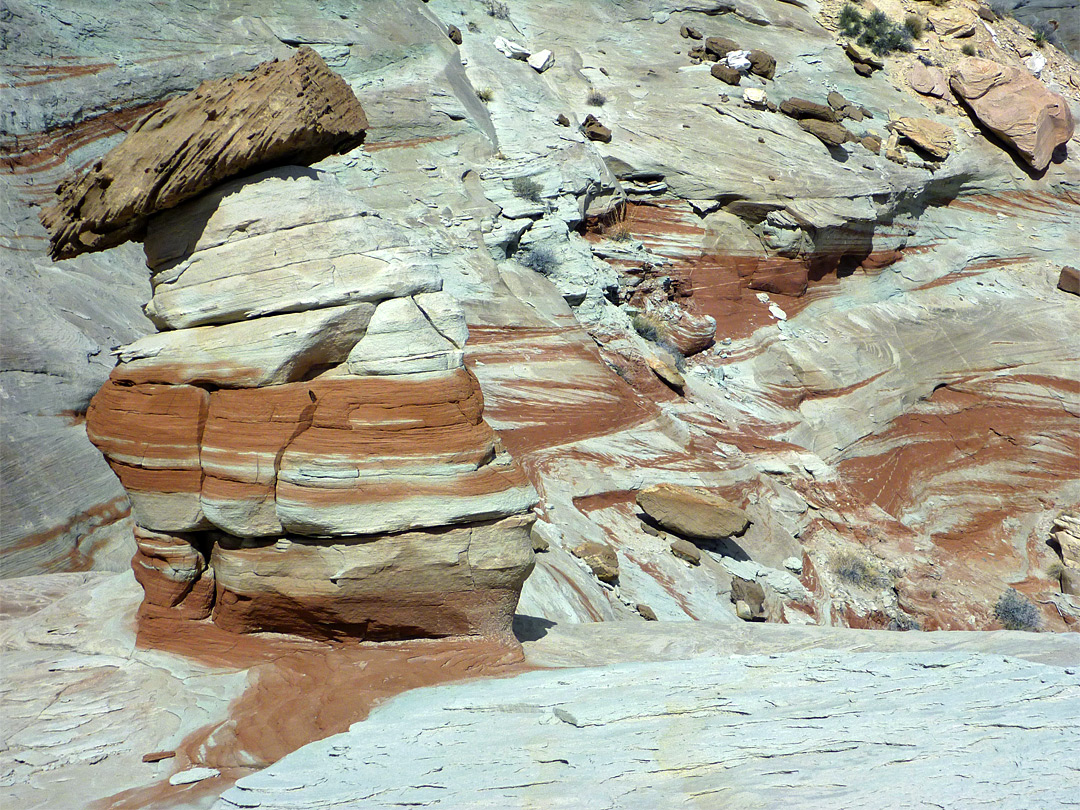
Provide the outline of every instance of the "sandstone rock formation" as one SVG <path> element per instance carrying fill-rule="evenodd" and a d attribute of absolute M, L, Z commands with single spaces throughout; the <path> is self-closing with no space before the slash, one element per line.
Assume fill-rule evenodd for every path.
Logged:
<path fill-rule="evenodd" d="M 954 144 L 954 136 L 949 127 L 926 118 L 913 118 L 901 117 L 891 123 L 892 130 L 908 141 L 923 153 L 935 160 L 944 160 L 948 155 Z"/>
<path fill-rule="evenodd" d="M 535 493 L 482 417 L 483 399 L 477 380 L 462 363 L 468 329 L 459 303 L 441 290 L 442 278 L 419 255 L 408 235 L 351 201 L 331 176 L 298 167 L 287 167 L 232 182 L 153 217 L 147 226 L 146 249 L 154 293 L 146 311 L 166 330 L 118 350 L 119 366 L 88 407 L 87 432 L 121 480 L 132 504 L 138 550 L 133 564 L 145 592 L 144 620 L 206 620 L 235 632 L 267 631 L 380 639 L 416 636 L 507 635 L 522 583 L 533 565 L 529 529 Z M 276 138 L 304 154 L 305 120 L 277 101 Z M 281 66 L 275 63 L 221 87 L 241 86 L 251 98 L 278 91 Z M 191 107 L 209 91 L 205 88 L 173 105 L 170 122 L 184 130 Z M 138 141 L 127 141 L 101 163 L 119 166 Z M 176 166 L 177 154 L 140 154 L 142 160 Z M 204 122 L 199 142 L 216 145 L 219 134 Z M 264 158 L 252 149 L 243 160 L 257 166 Z M 109 234 L 113 222 L 106 217 L 95 226 Z M 189 177 L 187 194 L 205 183 Z M 109 187 L 127 199 L 119 179 Z"/>
<path fill-rule="evenodd" d="M 60 200 L 42 212 L 42 221 L 50 233 L 50 250 L 54 259 L 69 258 L 83 252 L 104 249 L 141 236 L 150 214 L 171 208 L 229 178 L 275 164 L 313 162 L 361 143 L 368 125 L 364 112 L 345 81 L 328 69 L 316 52 L 304 47 L 290 61 L 265 63 L 250 75 L 201 84 L 196 91 L 166 104 L 133 127 L 123 145 L 92 166 L 86 174 L 66 182 L 57 190 Z"/>
<path fill-rule="evenodd" d="M 744 511 L 727 500 L 717 495 L 674 484 L 656 484 L 641 489 L 637 494 L 637 503 L 646 514 L 664 528 L 683 537 L 705 540 L 719 540 L 744 533 L 750 524 L 750 519 Z"/>
<path fill-rule="evenodd" d="M 971 57 L 961 61 L 951 74 L 950 85 L 960 100 L 967 105 L 982 124 L 1004 140 L 1035 170 L 1040 171 L 1047 167 L 1055 150 L 1071 138 L 1074 131 L 1074 121 L 1068 104 L 1063 97 L 1048 90 L 1039 80 L 1022 70 L 988 60 Z"/>

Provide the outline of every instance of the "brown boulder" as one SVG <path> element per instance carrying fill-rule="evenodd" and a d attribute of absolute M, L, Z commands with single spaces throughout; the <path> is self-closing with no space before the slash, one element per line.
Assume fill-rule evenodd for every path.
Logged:
<path fill-rule="evenodd" d="M 682 25 L 680 32 L 681 37 L 696 40 L 700 40 L 703 38 L 703 34 L 697 29 L 686 25 Z"/>
<path fill-rule="evenodd" d="M 950 152 L 954 142 L 952 130 L 948 126 L 923 118 L 910 118 L 904 117 L 891 122 L 891 127 L 894 131 L 913 145 L 921 152 L 935 160 L 944 160 Z"/>
<path fill-rule="evenodd" d="M 801 98 L 793 97 L 782 102 L 780 106 L 780 112 L 795 119 L 815 119 L 827 122 L 835 123 L 839 120 L 835 111 L 829 106 L 809 101 Z"/>
<path fill-rule="evenodd" d="M 638 506 L 652 519 L 667 530 L 684 537 L 707 540 L 718 540 L 744 533 L 751 521 L 743 510 L 721 497 L 705 491 L 672 484 L 659 484 L 642 488 L 637 495 Z"/>
<path fill-rule="evenodd" d="M 705 40 L 705 46 L 706 53 L 716 58 L 724 58 L 728 52 L 741 50 L 739 44 L 732 40 L 722 37 L 710 37 Z"/>
<path fill-rule="evenodd" d="M 615 550 L 608 545 L 591 541 L 585 541 L 573 549 L 572 553 L 586 564 L 597 578 L 602 582 L 613 583 L 618 580 L 619 572 L 618 558 Z"/>
<path fill-rule="evenodd" d="M 750 51 L 747 57 L 751 64 L 750 73 L 760 76 L 766 79 L 772 79 L 775 73 L 776 61 L 774 57 L 765 51 L 755 49 Z"/>
<path fill-rule="evenodd" d="M 1064 266 L 1061 271 L 1057 285 L 1057 289 L 1076 295 L 1080 295 L 1080 271 L 1076 267 L 1068 266 Z"/>
<path fill-rule="evenodd" d="M 840 124 L 814 119 L 804 119 L 798 121 L 799 127 L 816 137 L 829 147 L 837 147 L 844 143 L 855 139 L 853 134 Z"/>
<path fill-rule="evenodd" d="M 751 616 L 755 618 L 764 616 L 765 593 L 763 587 L 757 582 L 736 576 L 732 578 L 731 591 L 731 602 L 736 603 L 742 601 L 749 607 Z"/>
<path fill-rule="evenodd" d="M 695 566 L 700 565 L 701 559 L 701 553 L 699 549 L 690 542 L 682 538 L 678 538 L 670 544 L 670 549 L 673 555 Z"/>
<path fill-rule="evenodd" d="M 461 45 L 463 41 L 460 29 L 456 26 L 452 24 L 448 26 L 448 36 L 452 42 L 458 45 Z"/>
<path fill-rule="evenodd" d="M 205 82 L 192 92 L 172 100 L 134 126 L 123 141 L 80 177 L 66 181 L 56 190 L 60 200 L 40 213 L 41 220 L 50 234 L 50 248 L 53 259 L 69 258 L 81 253 L 106 249 L 142 235 L 149 215 L 174 207 L 227 179 L 281 164 L 309 164 L 360 145 L 368 124 L 363 110 L 346 81 L 329 69 L 315 51 L 304 46 L 290 60 L 266 62 L 245 75 Z"/>
<path fill-rule="evenodd" d="M 730 85 L 736 86 L 740 84 L 741 77 L 741 73 L 735 69 L 722 62 L 718 62 L 712 66 L 711 71 L 712 76 Z"/>
<path fill-rule="evenodd" d="M 867 135 L 860 139 L 860 143 L 867 149 L 875 154 L 879 154 L 881 149 L 882 143 L 881 138 L 875 135 Z"/>
<path fill-rule="evenodd" d="M 585 135 L 589 140 L 610 143 L 612 137 L 610 129 L 605 126 L 593 115 L 589 113 L 583 122 L 582 127 Z"/>
<path fill-rule="evenodd" d="M 964 102 L 982 124 L 1008 143 L 1034 169 L 1040 171 L 1047 167 L 1056 148 L 1070 139 L 1074 131 L 1074 121 L 1066 99 L 1048 90 L 1038 79 L 1022 70 L 975 57 L 969 57 L 961 61 L 951 75 L 950 86 L 959 99 Z"/>

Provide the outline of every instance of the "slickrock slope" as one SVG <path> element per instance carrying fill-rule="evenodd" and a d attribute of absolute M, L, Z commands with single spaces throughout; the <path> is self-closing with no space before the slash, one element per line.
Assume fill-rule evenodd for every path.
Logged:
<path fill-rule="evenodd" d="M 142 17 L 121 1 L 111 30 L 96 33 L 82 3 L 61 6 L 84 34 L 18 0 L 18 65 L 44 65 L 49 46 L 79 66 L 43 81 L 24 71 L 13 80 L 29 111 L 9 158 L 11 273 L 4 279 L 28 332 L 49 337 L 15 343 L 2 381 L 11 406 L 6 498 L 19 519 L 4 526 L 10 573 L 66 566 L 69 552 L 130 534 L 127 498 L 93 447 L 60 414 L 82 414 L 100 385 L 205 387 L 207 421 L 200 447 L 156 448 L 153 468 L 128 469 L 138 509 L 174 512 L 175 524 L 288 540 L 328 532 L 353 519 L 334 504 L 350 451 L 344 446 L 316 476 L 263 429 L 268 444 L 246 468 L 227 443 L 248 424 L 209 418 L 247 388 L 296 394 L 274 429 L 285 433 L 311 403 L 330 420 L 305 432 L 319 454 L 344 432 L 331 395 L 339 374 L 362 372 L 395 389 L 380 363 L 390 357 L 458 380 L 457 351 L 482 390 L 485 418 L 541 495 L 536 536 L 547 544 L 523 590 L 519 624 L 640 618 L 736 620 L 730 596 L 734 579 L 758 582 L 771 620 L 873 627 L 992 628 L 996 600 L 1011 586 L 1036 600 L 1044 629 L 1066 630 L 1078 613 L 1050 569 L 1058 556 L 1047 544 L 1055 517 L 1080 501 L 1076 470 L 1080 344 L 1064 325 L 1076 319 L 1077 300 L 1054 285 L 1077 251 L 1078 178 L 1075 134 L 1037 174 L 983 132 L 954 95 L 922 96 L 908 82 L 918 54 L 951 70 L 961 43 L 935 33 L 863 78 L 834 36 L 832 13 L 762 0 L 719 15 L 657 2 L 511 4 L 507 21 L 463 1 L 389 2 L 379 8 L 280 6 L 199 9 L 198 20 Z M 364 147 L 306 169 L 252 177 L 161 214 L 147 225 L 147 256 L 131 246 L 51 264 L 34 209 L 67 173 L 107 152 L 107 120 L 89 119 L 72 98 L 94 98 L 95 111 L 129 123 L 167 95 L 287 52 L 310 43 L 361 97 L 369 123 Z M 704 488 L 744 509 L 752 522 L 744 537 L 706 547 L 696 567 L 671 553 L 673 538 L 645 530 L 635 493 L 654 482 Z M 717 81 L 680 33 L 683 24 L 775 58 L 773 77 L 745 76 L 738 88 Z M 427 278 L 463 305 L 470 341 L 409 331 L 417 312 L 369 310 L 385 298 L 422 300 Z M 831 149 L 774 107 L 794 97 L 827 107 L 834 92 L 853 140 Z M 953 133 L 947 158 L 929 161 L 889 126 L 902 119 L 931 121 Z M 969 38 L 993 61 L 1021 70 L 1014 23 L 998 21 Z M 1075 64 L 1051 49 L 1038 81 L 1076 106 Z M 619 578 L 602 584 L 571 551 L 589 540 L 615 549 Z M 493 47 L 499 36 L 556 56 L 543 74 Z M 610 144 L 587 139 L 578 126 L 591 113 L 612 132 Z M 236 258 L 250 259 L 263 283 L 238 286 Z M 163 502 L 139 484 L 155 477 L 179 482 Z M 176 54 L 196 35 L 213 60 Z M 284 220 L 297 224 L 294 244 L 274 232 Z M 105 60 L 123 36 L 128 63 Z M 340 356 L 366 318 L 365 339 Z M 410 268 L 412 278 L 377 270 L 392 265 Z M 607 98 L 602 108 L 586 103 L 591 89 Z M 156 270 L 145 287 L 145 258 Z"/>

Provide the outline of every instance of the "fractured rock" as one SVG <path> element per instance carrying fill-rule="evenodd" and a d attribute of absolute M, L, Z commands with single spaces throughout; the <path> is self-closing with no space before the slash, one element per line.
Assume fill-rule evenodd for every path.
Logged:
<path fill-rule="evenodd" d="M 838 147 L 847 142 L 855 139 L 854 135 L 842 125 L 812 118 L 807 118 L 798 121 L 800 128 L 812 134 L 829 147 Z"/>
<path fill-rule="evenodd" d="M 673 555 L 695 566 L 700 565 L 701 559 L 701 551 L 690 542 L 682 538 L 678 538 L 670 544 L 670 549 Z"/>
<path fill-rule="evenodd" d="M 365 334 L 348 355 L 347 363 L 350 373 L 357 375 L 391 375 L 453 370 L 463 365 L 463 352 L 437 329 L 433 323 L 412 298 L 404 297 L 381 302 L 372 314 Z M 457 320 L 464 324 L 464 314 L 459 314 Z"/>
<path fill-rule="evenodd" d="M 705 41 L 704 45 L 705 51 L 713 60 L 722 59 L 730 52 L 741 50 L 737 42 L 723 37 L 708 37 Z"/>
<path fill-rule="evenodd" d="M 774 57 L 765 51 L 757 49 L 749 50 L 748 57 L 750 64 L 749 72 L 766 79 L 773 79 L 776 67 L 776 61 Z"/>
<path fill-rule="evenodd" d="M 962 60 L 953 71 L 950 81 L 951 89 L 985 126 L 1008 143 L 1033 169 L 1041 171 L 1047 167 L 1056 148 L 1071 139 L 1074 129 L 1074 121 L 1067 102 L 1063 97 L 1047 89 L 1040 81 L 1024 71 L 981 58 L 970 57 Z"/>
<path fill-rule="evenodd" d="M 702 32 L 697 29 L 687 25 L 683 25 L 680 30 L 680 36 L 683 38 L 687 38 L 695 40 L 701 40 L 703 36 Z"/>
<path fill-rule="evenodd" d="M 780 112 L 797 120 L 808 119 L 815 119 L 827 122 L 838 123 L 838 118 L 835 111 L 829 106 L 809 101 L 801 98 L 794 97 L 786 100 L 780 104 Z"/>
<path fill-rule="evenodd" d="M 924 118 L 909 118 L 905 117 L 894 120 L 890 125 L 893 130 L 912 144 L 920 151 L 935 160 L 944 160 L 948 155 L 953 145 L 954 141 L 952 130 L 946 125 Z"/>
<path fill-rule="evenodd" d="M 290 60 L 266 62 L 246 75 L 205 82 L 192 92 L 172 100 L 134 126 L 122 142 L 81 176 L 66 181 L 57 189 L 58 201 L 41 212 L 41 220 L 50 234 L 50 250 L 54 259 L 69 258 L 84 252 L 102 250 L 143 235 L 149 215 L 172 208 L 227 179 L 280 163 L 308 164 L 361 144 L 368 124 L 363 110 L 346 81 L 329 69 L 314 50 L 302 46 Z"/>
<path fill-rule="evenodd" d="M 881 69 L 885 66 L 883 59 L 877 56 L 869 49 L 853 41 L 849 41 L 844 43 L 843 47 L 845 52 L 854 63 L 856 63 L 855 68 L 859 71 L 859 65 L 867 66 L 868 72 L 862 75 L 867 75 L 874 70 Z"/>
<path fill-rule="evenodd" d="M 618 580 L 619 572 L 619 566 L 617 554 L 611 546 L 593 541 L 585 541 L 573 549 L 572 553 L 586 564 L 597 578 L 602 582 L 613 583 Z"/>
<path fill-rule="evenodd" d="M 764 616 L 765 593 L 761 584 L 756 581 L 746 579 L 733 575 L 731 586 L 731 602 L 736 603 L 742 602 L 747 606 L 751 618 L 756 618 Z"/>
<path fill-rule="evenodd" d="M 645 487 L 637 493 L 637 504 L 650 518 L 667 530 L 686 538 L 708 540 L 720 540 L 744 533 L 751 522 L 748 515 L 741 509 L 720 496 L 705 491 L 674 484 L 664 483 Z"/>
<path fill-rule="evenodd" d="M 555 63 L 554 53 L 550 50 L 542 50 L 530 55 L 527 59 L 527 64 L 539 73 L 542 73 L 551 68 Z"/>
<path fill-rule="evenodd" d="M 713 65 L 710 72 L 712 76 L 730 85 L 736 86 L 739 85 L 742 75 L 740 71 L 728 66 L 727 64 L 721 61 Z"/>
<path fill-rule="evenodd" d="M 1076 295 L 1080 295 L 1080 271 L 1076 267 L 1068 266 L 1064 266 L 1061 270 L 1057 284 L 1057 289 Z"/>
<path fill-rule="evenodd" d="M 605 126 L 592 114 L 588 114 L 584 120 L 582 126 L 584 133 L 589 140 L 610 143 L 612 137 L 611 130 Z"/>
<path fill-rule="evenodd" d="M 944 71 L 940 68 L 925 65 L 917 61 L 909 76 L 909 81 L 913 89 L 920 94 L 939 98 L 943 98 L 948 90 L 948 81 Z"/>
<path fill-rule="evenodd" d="M 977 15 L 968 9 L 955 6 L 931 9 L 926 18 L 934 32 L 941 36 L 950 36 L 956 38 L 968 37 L 974 34 L 978 21 Z"/>
<path fill-rule="evenodd" d="M 529 50 L 523 46 L 501 36 L 497 36 L 493 41 L 494 48 L 508 58 L 523 61 L 527 60 L 530 54 Z"/>

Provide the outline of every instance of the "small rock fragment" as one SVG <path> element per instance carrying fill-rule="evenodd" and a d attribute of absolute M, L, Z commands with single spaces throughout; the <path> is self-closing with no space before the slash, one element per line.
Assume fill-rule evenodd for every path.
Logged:
<path fill-rule="evenodd" d="M 568 127 L 572 124 L 569 119 L 565 114 L 560 113 L 556 118 L 556 122 L 559 126 Z"/>
<path fill-rule="evenodd" d="M 793 556 L 794 557 L 789 557 L 783 560 L 783 567 L 794 574 L 801 574 L 803 567 L 803 563 L 801 559 Z"/>
<path fill-rule="evenodd" d="M 456 44 L 461 45 L 463 41 L 460 29 L 456 26 L 451 24 L 448 27 L 447 33 L 450 40 Z"/>
<path fill-rule="evenodd" d="M 742 74 L 737 70 L 728 66 L 725 62 L 717 62 L 711 69 L 711 75 L 716 78 L 730 85 L 736 86 L 740 84 Z"/>
<path fill-rule="evenodd" d="M 879 154 L 881 149 L 882 143 L 881 138 L 875 135 L 867 135 L 860 139 L 860 143 L 867 149 L 875 154 Z"/>
<path fill-rule="evenodd" d="M 764 611 L 765 592 L 761 584 L 755 581 L 733 576 L 731 587 L 731 602 L 747 604 L 752 618 L 763 616 Z"/>
<path fill-rule="evenodd" d="M 639 602 L 636 606 L 636 610 L 643 619 L 647 621 L 656 621 L 658 620 L 656 615 L 652 608 L 647 605 Z"/>
<path fill-rule="evenodd" d="M 553 52 L 550 50 L 541 50 L 529 56 L 527 60 L 527 64 L 539 73 L 543 73 L 554 65 L 555 61 Z"/>
<path fill-rule="evenodd" d="M 837 147 L 855 138 L 852 133 L 840 124 L 814 119 L 804 119 L 798 121 L 799 127 L 816 137 L 829 147 Z"/>
<path fill-rule="evenodd" d="M 776 60 L 772 55 L 759 49 L 749 50 L 748 57 L 750 64 L 749 72 L 766 79 L 773 79 L 776 67 Z"/>
<path fill-rule="evenodd" d="M 700 40 L 703 38 L 703 34 L 697 29 L 687 25 L 683 25 L 680 30 L 680 36 L 687 39 Z"/>
<path fill-rule="evenodd" d="M 583 122 L 582 126 L 585 136 L 590 140 L 605 143 L 610 143 L 612 137 L 611 130 L 605 126 L 593 115 L 589 113 Z"/>
<path fill-rule="evenodd" d="M 801 98 L 793 97 L 781 103 L 780 110 L 783 114 L 796 119 L 814 119 L 834 123 L 838 123 L 838 117 L 835 111 L 829 106 L 813 102 Z"/>
<path fill-rule="evenodd" d="M 525 47 L 515 42 L 500 36 L 493 40 L 494 47 L 507 58 L 524 61 L 529 57 L 530 53 Z"/>
<path fill-rule="evenodd" d="M 172 750 L 163 750 L 161 751 L 153 752 L 143 755 L 142 760 L 145 763 L 152 763 L 175 757 L 176 752 Z"/>
<path fill-rule="evenodd" d="M 762 109 L 766 108 L 767 102 L 767 96 L 765 90 L 760 88 L 746 88 L 743 93 L 743 101 L 750 106 Z"/>
<path fill-rule="evenodd" d="M 220 775 L 220 771 L 214 768 L 200 767 L 195 767 L 176 773 L 169 778 L 169 784 L 174 786 L 199 782 L 207 779 L 214 778 Z"/>
<path fill-rule="evenodd" d="M 738 600 L 735 604 L 735 610 L 737 617 L 745 621 L 752 621 L 754 617 L 750 607 L 745 601 Z"/>
<path fill-rule="evenodd" d="M 1080 295 L 1080 270 L 1072 266 L 1064 266 L 1061 271 L 1057 285 L 1057 289 L 1076 295 Z"/>
<path fill-rule="evenodd" d="M 930 66 L 917 62 L 911 72 L 909 82 L 914 90 L 920 94 L 940 98 L 944 97 L 948 89 L 947 77 L 941 68 Z"/>
<path fill-rule="evenodd" d="M 738 43 L 732 40 L 722 37 L 710 37 L 705 40 L 705 52 L 714 59 L 722 59 L 730 52 L 740 50 Z"/>
<path fill-rule="evenodd" d="M 867 66 L 872 70 L 880 69 L 884 67 L 884 60 L 876 56 L 871 50 L 855 42 L 846 42 L 844 45 L 845 52 L 853 62 Z"/>
<path fill-rule="evenodd" d="M 688 562 L 692 565 L 696 566 L 700 565 L 701 559 L 701 553 L 699 549 L 690 542 L 682 538 L 678 538 L 670 544 L 670 549 L 673 555 Z"/>
<path fill-rule="evenodd" d="M 585 541 L 573 549 L 572 553 L 586 564 L 600 581 L 608 583 L 614 583 L 618 580 L 619 572 L 618 558 L 614 549 L 610 546 L 592 541 Z"/>

